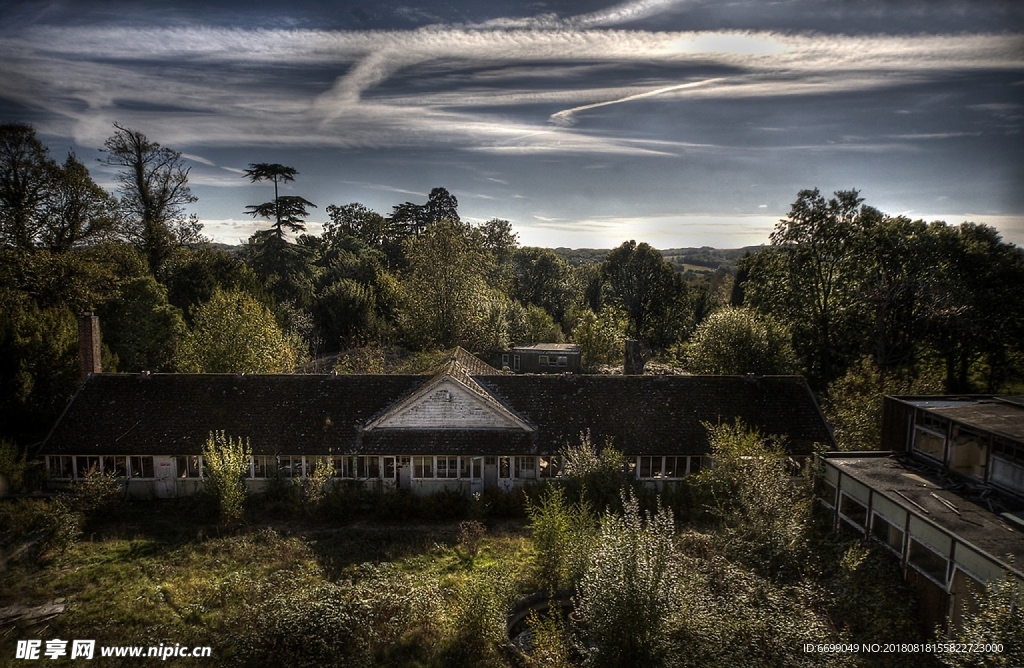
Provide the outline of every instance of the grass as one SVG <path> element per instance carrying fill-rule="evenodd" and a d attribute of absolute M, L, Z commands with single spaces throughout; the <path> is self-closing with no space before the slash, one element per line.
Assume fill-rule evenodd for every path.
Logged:
<path fill-rule="evenodd" d="M 443 603 L 453 598 L 450 594 L 491 573 L 522 573 L 525 558 L 531 554 L 524 521 L 507 521 L 491 527 L 474 556 L 457 545 L 458 523 L 399 525 L 361 522 L 342 527 L 286 522 L 253 525 L 226 532 L 196 516 L 172 511 L 174 503 L 151 502 L 131 505 L 125 517 L 95 526 L 80 542 L 42 562 L 14 564 L 0 574 L 0 607 L 17 604 L 35 606 L 63 598 L 67 610 L 42 628 L 0 631 L 0 657 L 13 657 L 17 639 L 95 639 L 98 645 L 151 645 L 180 643 L 213 646 L 214 656 L 229 657 L 238 652 L 237 642 L 252 632 L 251 610 L 265 601 L 269 582 L 283 590 L 332 583 L 343 583 L 360 577 L 360 564 L 389 564 L 399 573 L 436 587 Z M 431 652 L 420 646 L 408 665 L 415 665 Z M 435 637 L 423 631 L 423 642 Z"/>

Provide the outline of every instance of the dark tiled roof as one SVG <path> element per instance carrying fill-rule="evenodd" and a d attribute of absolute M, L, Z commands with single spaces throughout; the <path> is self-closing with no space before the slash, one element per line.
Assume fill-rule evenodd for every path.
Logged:
<path fill-rule="evenodd" d="M 832 443 L 831 436 L 805 383 L 799 377 L 768 377 L 536 376 L 476 375 L 471 379 L 503 405 L 538 428 L 532 433 L 505 433 L 494 430 L 455 430 L 397 429 L 362 431 L 366 424 L 434 378 L 421 376 L 211 375 L 139 375 L 103 374 L 91 376 L 82 386 L 39 451 L 43 454 L 197 454 L 210 430 L 224 430 L 233 437 L 248 437 L 255 453 L 307 454 L 346 453 L 383 454 L 506 454 L 553 453 L 579 438 L 579 432 L 589 429 L 596 444 L 609 437 L 628 454 L 703 454 L 709 450 L 703 422 L 731 422 L 738 417 L 768 434 L 786 435 L 793 453 L 809 453 L 814 442 Z"/>

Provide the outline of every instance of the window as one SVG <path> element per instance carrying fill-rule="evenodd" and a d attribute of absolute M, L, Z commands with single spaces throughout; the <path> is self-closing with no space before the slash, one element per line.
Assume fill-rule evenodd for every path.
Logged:
<path fill-rule="evenodd" d="M 951 443 L 950 466 L 955 472 L 982 480 L 984 481 L 989 449 L 988 439 L 970 430 L 957 426 L 954 430 L 954 436 Z"/>
<path fill-rule="evenodd" d="M 69 479 L 73 477 L 73 460 L 71 456 L 48 456 L 49 466 L 49 473 L 52 478 L 61 479 Z"/>
<path fill-rule="evenodd" d="M 502 368 L 509 367 L 509 354 L 502 354 L 501 357 L 501 362 Z"/>
<path fill-rule="evenodd" d="M 130 473 L 130 477 L 135 478 L 155 478 L 154 467 L 154 460 L 152 456 L 129 456 Z"/>
<path fill-rule="evenodd" d="M 863 530 L 867 525 L 867 509 L 864 505 L 845 494 L 840 493 L 840 513 L 847 519 Z"/>
<path fill-rule="evenodd" d="M 557 366 L 560 367 L 567 367 L 567 356 L 558 356 L 557 359 Z"/>
<path fill-rule="evenodd" d="M 384 467 L 384 478 L 386 479 L 393 480 L 396 476 L 396 462 L 395 457 L 383 457 Z"/>
<path fill-rule="evenodd" d="M 561 456 L 540 456 L 538 463 L 538 477 L 544 479 L 557 478 L 562 476 L 562 468 L 563 464 Z"/>
<path fill-rule="evenodd" d="M 921 572 L 945 587 L 948 564 L 947 559 L 924 544 L 911 537 L 909 543 L 909 549 L 908 562 Z"/>
<path fill-rule="evenodd" d="M 103 472 L 114 477 L 122 478 L 127 476 L 127 458 L 124 456 L 104 456 L 102 459 Z"/>
<path fill-rule="evenodd" d="M 944 433 L 938 433 L 918 426 L 915 430 L 913 446 L 914 450 L 939 460 L 942 460 L 944 456 L 945 440 Z"/>
<path fill-rule="evenodd" d="M 702 464 L 703 456 L 694 456 L 689 458 L 689 473 L 694 474 L 699 473 L 702 469 Z"/>
<path fill-rule="evenodd" d="M 436 478 L 458 478 L 459 474 L 458 463 L 458 457 L 437 456 L 436 461 Z"/>
<path fill-rule="evenodd" d="M 898 554 L 902 555 L 904 533 L 902 529 L 897 527 L 878 515 L 874 513 L 872 525 L 872 536 Z"/>
<path fill-rule="evenodd" d="M 76 474 L 78 478 L 84 478 L 90 471 L 95 470 L 96 472 L 100 472 L 100 461 L 99 457 L 89 456 L 78 456 L 75 458 L 76 470 Z"/>
<path fill-rule="evenodd" d="M 472 476 L 472 457 L 462 457 L 460 460 L 460 465 L 461 465 L 459 477 L 465 479 L 470 479 Z M 475 477 L 479 477 L 479 473 L 478 475 Z"/>
<path fill-rule="evenodd" d="M 357 472 L 359 478 L 380 478 L 380 461 L 378 456 L 359 456 Z"/>
<path fill-rule="evenodd" d="M 198 478 L 202 477 L 202 464 L 200 456 L 176 456 L 177 477 L 182 478 Z"/>
<path fill-rule="evenodd" d="M 660 475 L 660 458 L 656 458 L 648 456 L 641 456 L 640 458 L 638 477 L 642 479 L 648 479 L 653 477 L 653 473 L 654 467 L 657 467 L 658 474 Z"/>
<path fill-rule="evenodd" d="M 537 479 L 537 457 L 516 457 L 516 477 L 522 479 Z"/>
<path fill-rule="evenodd" d="M 819 489 L 818 496 L 821 501 L 830 508 L 833 508 L 836 500 L 836 487 L 829 481 L 823 477 L 819 481 Z"/>
<path fill-rule="evenodd" d="M 681 478 L 685 476 L 687 469 L 687 457 L 683 456 L 667 456 L 665 459 L 665 472 L 664 474 L 666 478 Z"/>
<path fill-rule="evenodd" d="M 257 455 L 252 457 L 252 477 L 258 479 L 263 479 L 273 477 L 274 461 L 274 457 Z"/>
<path fill-rule="evenodd" d="M 499 457 L 499 477 L 502 478 L 506 478 L 506 479 L 510 477 L 510 458 L 506 456 L 507 457 Z"/>
<path fill-rule="evenodd" d="M 413 460 L 414 471 L 413 474 L 415 478 L 433 478 L 433 457 L 425 456 L 415 456 Z"/>
<path fill-rule="evenodd" d="M 538 359 L 539 365 L 542 366 L 547 366 L 549 362 L 549 357 L 546 355 L 540 355 Z"/>
<path fill-rule="evenodd" d="M 278 469 L 283 477 L 288 477 L 299 478 L 303 477 L 304 469 L 301 456 L 278 456 L 277 461 Z"/>

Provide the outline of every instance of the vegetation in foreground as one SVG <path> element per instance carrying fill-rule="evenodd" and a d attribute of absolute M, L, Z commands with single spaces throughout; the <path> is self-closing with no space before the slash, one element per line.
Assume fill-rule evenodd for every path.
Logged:
<path fill-rule="evenodd" d="M 803 652 L 804 644 L 914 642 L 928 637 L 915 620 L 915 595 L 901 578 L 895 561 L 877 545 L 831 533 L 816 522 L 805 485 L 792 485 L 781 449 L 738 424 L 709 426 L 718 466 L 659 496 L 624 475 L 620 456 L 611 445 L 599 450 L 586 438 L 566 452 L 570 474 L 561 484 L 545 484 L 516 495 L 495 494 L 471 500 L 454 494 L 420 498 L 340 486 L 316 494 L 289 483 L 264 495 L 247 497 L 241 523 L 208 495 L 170 501 L 124 504 L 111 495 L 112 481 L 99 475 L 81 483 L 75 493 L 50 500 L 26 499 L 0 505 L 0 537 L 12 557 L 0 577 L 0 605 L 37 606 L 62 598 L 67 610 L 41 627 L 10 629 L 0 639 L 0 656 L 12 657 L 18 639 L 89 638 L 101 645 L 209 645 L 223 665 L 466 666 L 778 666 L 889 665 L 891 657 Z M 1004 642 L 1011 662 L 1024 647 L 1014 592 L 1003 587 L 964 627 L 964 634 L 982 633 L 986 642 Z M 504 629 L 510 605 L 529 593 L 571 591 L 574 614 L 532 614 L 510 643 Z M 940 666 L 938 657 L 921 654 L 899 656 L 899 665 Z"/>

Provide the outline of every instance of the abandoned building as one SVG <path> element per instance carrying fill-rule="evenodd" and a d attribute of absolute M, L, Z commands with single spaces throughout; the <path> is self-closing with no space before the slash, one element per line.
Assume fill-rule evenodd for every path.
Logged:
<path fill-rule="evenodd" d="M 972 608 L 985 583 L 1001 579 L 1006 572 L 1017 576 L 1024 588 L 1024 397 L 997 397 L 993 396 L 943 397 L 916 396 L 884 398 L 882 452 L 858 453 L 832 452 L 818 458 L 817 500 L 831 513 L 836 527 L 873 537 L 899 558 L 907 580 L 921 593 L 921 617 L 926 628 L 935 628 L 948 618 L 958 626 L 965 612 Z"/>
<path fill-rule="evenodd" d="M 247 484 L 256 491 L 276 476 L 303 478 L 323 457 L 332 457 L 337 477 L 422 493 L 454 488 L 469 493 L 561 476 L 561 452 L 586 434 L 597 447 L 609 442 L 626 455 L 636 478 L 655 484 L 681 479 L 704 466 L 710 447 L 705 425 L 741 421 L 763 433 L 780 437 L 794 456 L 809 457 L 815 444 L 835 444 L 806 381 L 797 376 L 753 377 L 504 374 L 460 348 L 432 375 L 278 375 L 102 373 L 92 358 L 83 357 L 83 382 L 39 449 L 53 481 L 79 480 L 90 470 L 111 472 L 124 480 L 128 497 L 171 497 L 193 493 L 202 483 L 202 446 L 213 431 L 248 440 L 253 452 Z M 95 322 L 83 318 L 83 349 L 94 349 Z"/>
<path fill-rule="evenodd" d="M 515 373 L 579 373 L 581 369 L 581 351 L 582 347 L 578 344 L 564 343 L 537 343 L 515 347 L 510 350 L 504 350 L 497 354 L 494 365 L 501 369 L 507 369 Z"/>

